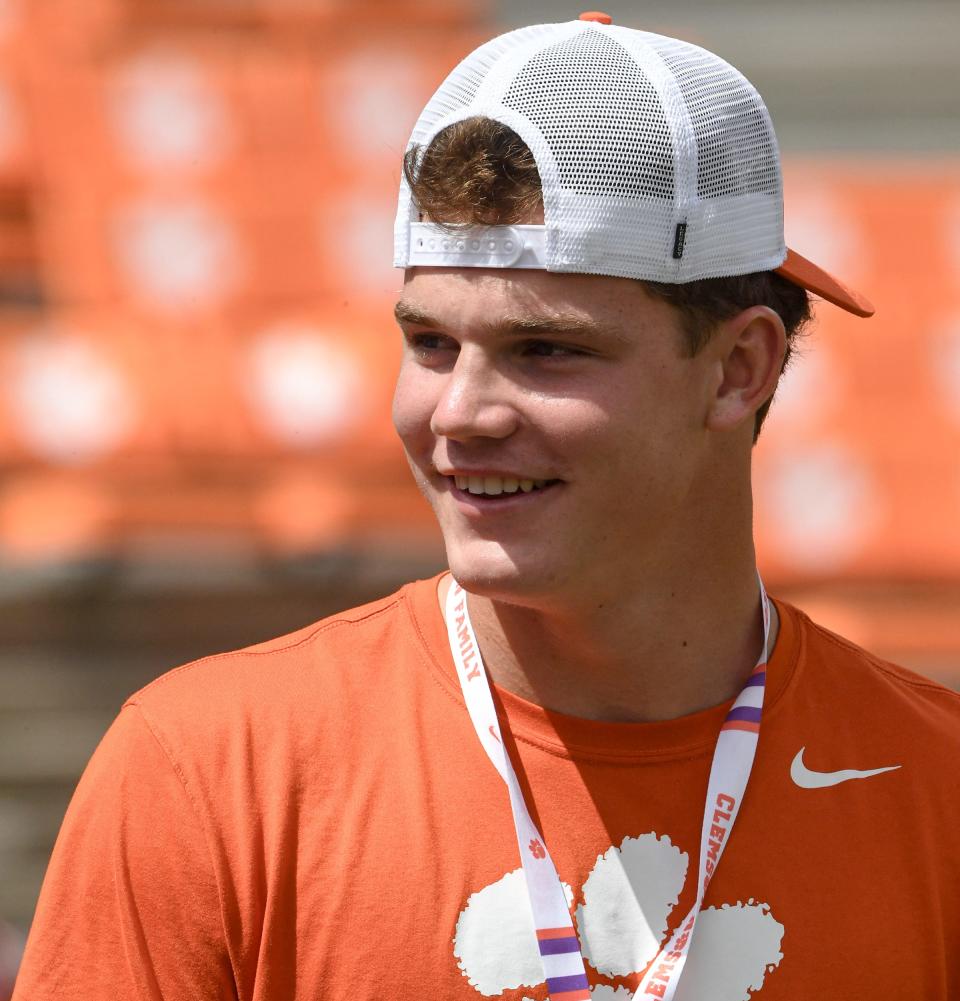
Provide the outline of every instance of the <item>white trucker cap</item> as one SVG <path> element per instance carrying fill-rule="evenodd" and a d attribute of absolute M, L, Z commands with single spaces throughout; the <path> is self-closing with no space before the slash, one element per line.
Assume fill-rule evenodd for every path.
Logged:
<path fill-rule="evenodd" d="M 733 67 L 705 49 L 673 38 L 614 25 L 607 14 L 589 11 L 573 22 L 525 27 L 496 37 L 472 52 L 450 73 L 422 111 L 408 143 L 423 152 L 440 131 L 464 119 L 480 116 L 495 120 L 515 131 L 531 150 L 539 171 L 543 198 L 543 225 L 452 227 L 422 221 L 405 177 L 401 183 L 395 230 L 395 267 L 427 266 L 537 268 L 557 272 L 606 275 L 673 283 L 771 270 L 857 316 L 873 315 L 871 302 L 787 247 L 784 240 L 782 180 L 778 146 L 768 111 L 756 89 Z"/>

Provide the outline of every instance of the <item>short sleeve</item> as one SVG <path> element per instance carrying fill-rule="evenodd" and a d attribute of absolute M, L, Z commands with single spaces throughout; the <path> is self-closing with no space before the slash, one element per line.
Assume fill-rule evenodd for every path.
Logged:
<path fill-rule="evenodd" d="M 14 1001 L 95 1001 L 235 998 L 237 994 L 224 931 L 217 883 L 203 826 L 177 769 L 135 704 L 126 706 L 110 728 L 86 767 L 67 812 L 48 867 L 14 993 Z"/>

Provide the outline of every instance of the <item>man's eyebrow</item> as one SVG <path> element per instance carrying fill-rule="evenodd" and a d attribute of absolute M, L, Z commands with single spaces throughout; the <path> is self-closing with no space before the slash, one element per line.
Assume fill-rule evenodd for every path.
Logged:
<path fill-rule="evenodd" d="M 622 341 L 627 340 L 625 334 L 617 328 L 573 314 L 555 314 L 548 316 L 532 316 L 502 317 L 490 328 L 510 333 L 515 333 L 529 336 L 559 334 L 568 334 L 612 338 Z"/>
<path fill-rule="evenodd" d="M 532 315 L 506 316 L 498 317 L 496 321 L 484 325 L 492 333 L 511 333 L 528 336 L 567 334 L 604 337 L 624 341 L 628 339 L 624 332 L 614 327 L 573 314 L 553 314 L 541 316 Z M 446 325 L 410 303 L 399 301 L 393 310 L 397 322 L 441 330 Z"/>
<path fill-rule="evenodd" d="M 405 323 L 413 325 L 431 327 L 439 326 L 436 320 L 410 303 L 401 300 L 396 303 L 394 310 L 394 317 L 398 323 Z"/>

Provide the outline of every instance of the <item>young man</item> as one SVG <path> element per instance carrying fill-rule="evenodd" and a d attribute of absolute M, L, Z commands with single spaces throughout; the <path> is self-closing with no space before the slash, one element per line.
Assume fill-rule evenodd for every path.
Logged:
<path fill-rule="evenodd" d="M 806 288 L 861 316 L 870 304 L 783 246 L 779 158 L 766 110 L 750 84 L 719 59 L 683 42 L 619 28 L 597 13 L 573 23 L 522 28 L 482 46 L 451 74 L 420 117 L 408 153 L 397 221 L 396 262 L 407 270 L 396 312 L 406 342 L 394 418 L 418 483 L 437 511 L 451 572 L 260 646 L 186 665 L 132 697 L 94 756 L 71 805 L 44 886 L 16 998 L 313 998 L 688 999 L 951 998 L 960 995 L 960 863 L 952 845 L 960 814 L 951 776 L 960 751 L 960 697 L 823 631 L 790 605 L 768 601 L 756 573 L 751 527 L 750 452 L 794 336 L 808 315 Z"/>

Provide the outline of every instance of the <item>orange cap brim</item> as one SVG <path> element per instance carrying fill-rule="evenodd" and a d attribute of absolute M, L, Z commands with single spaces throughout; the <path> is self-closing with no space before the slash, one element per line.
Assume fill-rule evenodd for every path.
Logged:
<path fill-rule="evenodd" d="M 786 258 L 783 264 L 774 270 L 782 276 L 822 298 L 859 317 L 868 317 L 874 315 L 875 309 L 871 302 L 864 296 L 854 291 L 807 259 L 788 248 Z"/>

